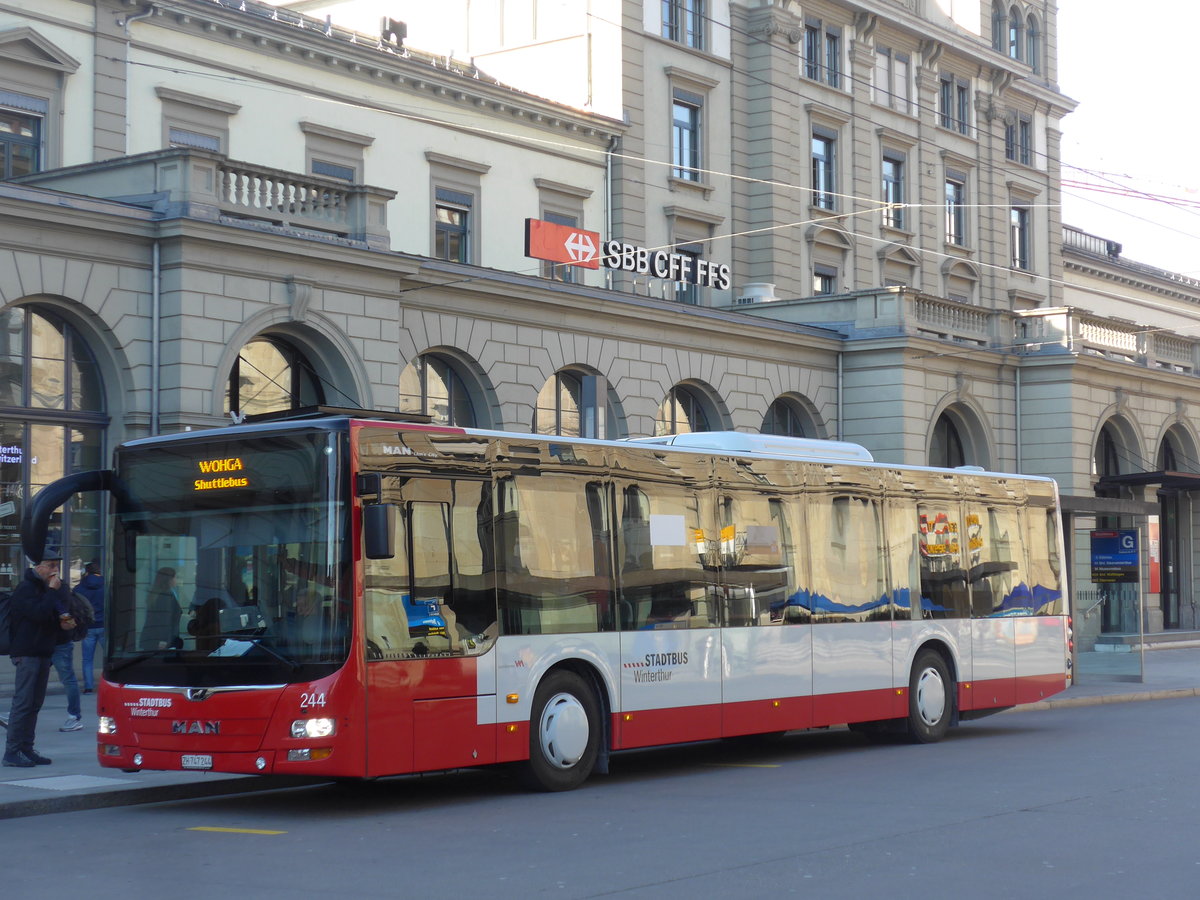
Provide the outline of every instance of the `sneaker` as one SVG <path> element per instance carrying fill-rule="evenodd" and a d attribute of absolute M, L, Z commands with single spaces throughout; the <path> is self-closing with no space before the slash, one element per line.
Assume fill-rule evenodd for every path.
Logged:
<path fill-rule="evenodd" d="M 92 688 L 86 687 L 82 690 L 83 695 L 84 694 L 91 694 L 94 692 Z"/>
<path fill-rule="evenodd" d="M 25 756 L 30 759 L 37 765 L 49 765 L 53 762 L 51 759 L 42 755 L 35 750 L 29 750 L 24 753 Z"/>
<path fill-rule="evenodd" d="M 24 753 L 19 750 L 11 754 L 4 754 L 2 761 L 2 765 L 6 767 L 16 767 L 27 768 L 34 767 L 36 764 L 34 760 Z"/>
<path fill-rule="evenodd" d="M 61 732 L 72 732 L 82 730 L 82 726 L 81 717 L 77 716 L 69 716 L 59 730 Z"/>

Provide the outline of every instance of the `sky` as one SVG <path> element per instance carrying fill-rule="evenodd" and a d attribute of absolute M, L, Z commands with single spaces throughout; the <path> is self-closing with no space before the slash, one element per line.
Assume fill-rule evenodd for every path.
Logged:
<path fill-rule="evenodd" d="M 1122 257 L 1200 279 L 1200 167 L 1195 166 L 1200 149 L 1200 118 L 1194 98 L 1200 84 L 1197 34 L 1200 30 L 1200 5 L 1186 0 L 1143 0 L 1133 5 L 1126 0 L 1058 0 L 1058 81 L 1061 91 L 1079 104 L 1062 122 L 1063 223 L 1123 244 Z"/>

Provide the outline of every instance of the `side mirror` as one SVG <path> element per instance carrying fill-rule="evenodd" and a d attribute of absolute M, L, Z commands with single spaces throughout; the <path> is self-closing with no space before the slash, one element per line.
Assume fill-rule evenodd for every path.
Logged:
<path fill-rule="evenodd" d="M 395 504 L 386 503 L 363 506 L 362 517 L 365 556 L 369 559 L 387 559 L 394 558 L 396 554 L 395 540 L 397 508 Z"/>

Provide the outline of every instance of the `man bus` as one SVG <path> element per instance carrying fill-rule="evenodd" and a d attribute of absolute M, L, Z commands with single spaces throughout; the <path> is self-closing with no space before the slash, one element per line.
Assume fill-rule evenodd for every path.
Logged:
<path fill-rule="evenodd" d="M 108 490 L 114 495 L 108 645 L 98 696 L 100 764 L 125 770 L 177 769 L 363 778 L 513 762 L 527 786 L 544 790 L 572 789 L 623 749 L 844 724 L 868 733 L 902 733 L 919 742 L 937 741 L 957 722 L 1053 695 L 1069 684 L 1069 637 L 1056 487 L 1049 478 L 880 464 L 858 445 L 736 433 L 703 433 L 627 441 L 602 441 L 442 427 L 365 414 L 318 410 L 296 417 L 132 441 L 116 449 L 114 469 L 66 476 L 33 498 L 22 525 L 27 554 L 41 552 L 55 509 L 76 490 Z M 175 600 L 166 639 L 144 640 L 148 619 L 161 629 L 155 574 L 172 569 Z"/>

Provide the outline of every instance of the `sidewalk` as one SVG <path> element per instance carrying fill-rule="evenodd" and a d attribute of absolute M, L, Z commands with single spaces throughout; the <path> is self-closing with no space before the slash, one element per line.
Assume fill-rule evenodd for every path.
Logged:
<path fill-rule="evenodd" d="M 251 776 L 198 772 L 154 772 L 125 773 L 115 769 L 101 768 L 96 760 L 95 695 L 83 695 L 84 730 L 65 734 L 57 730 L 66 718 L 66 697 L 52 672 L 50 693 L 39 718 L 37 750 L 55 761 L 51 765 L 32 769 L 0 768 L 0 820 L 42 814 L 251 792 L 315 783 L 310 779 L 286 776 Z M 1144 683 L 1094 680 L 1075 685 L 1050 700 L 1023 706 L 1017 710 L 1043 709 L 1047 710 L 1112 703 L 1200 696 L 1200 646 L 1146 650 Z M 0 715 L 7 716 L 10 697 L 0 695 Z"/>

